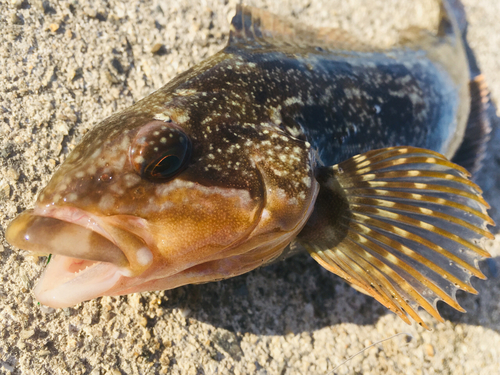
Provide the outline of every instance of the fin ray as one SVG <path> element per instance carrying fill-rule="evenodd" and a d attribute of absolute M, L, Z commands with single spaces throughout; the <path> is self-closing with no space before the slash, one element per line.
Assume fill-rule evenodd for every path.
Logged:
<path fill-rule="evenodd" d="M 392 236 L 376 231 L 371 227 L 362 223 L 352 223 L 351 227 L 353 232 L 358 236 L 363 236 L 366 240 L 368 236 L 394 250 L 394 253 L 384 249 L 380 255 L 388 258 L 388 260 L 397 265 L 401 259 L 397 255 L 397 253 L 403 254 L 407 257 L 412 259 L 421 264 L 429 263 L 426 258 L 402 243 L 396 239 L 397 237 Z M 456 283 L 464 290 L 471 292 L 475 294 L 474 288 L 469 284 L 457 278 L 448 271 L 433 262 L 431 266 L 437 273 L 446 274 L 448 279 Z M 458 258 L 459 259 L 455 259 L 460 266 L 467 267 L 475 269 L 467 263 Z M 436 246 L 437 251 L 441 250 Z M 379 249 L 383 249 L 381 246 Z M 445 252 L 443 255 L 447 255 Z M 392 257 L 396 259 L 394 261 Z"/>
<path fill-rule="evenodd" d="M 396 280 L 401 289 L 414 299 L 421 306 L 439 320 L 442 320 L 439 315 L 430 303 L 424 298 L 405 280 L 386 264 L 373 256 L 368 252 L 360 247 L 356 241 L 351 240 L 350 247 L 357 250 L 356 253 L 351 251 L 352 254 L 356 254 L 364 260 L 365 267 L 371 267 L 371 269 L 380 275 L 379 282 L 383 280 L 388 281 L 384 274 L 391 279 Z M 392 287 L 394 298 L 399 304 L 403 305 L 404 310 L 408 312 L 412 311 L 417 317 L 418 315 L 410 305 L 409 300 L 400 293 L 396 291 L 394 287 Z M 410 314 L 414 320 L 418 320 L 411 314 Z"/>
<path fill-rule="evenodd" d="M 412 147 L 393 147 L 385 149 L 374 150 L 354 157 L 335 166 L 321 169 L 316 176 L 321 186 L 313 215 L 297 238 L 314 258 L 327 269 L 339 275 L 359 289 L 371 296 L 407 321 L 409 317 L 425 326 L 417 310 L 420 306 L 437 319 L 443 321 L 437 309 L 437 303 L 440 299 L 459 311 L 465 311 L 456 301 L 456 291 L 460 289 L 474 294 L 478 293 L 470 283 L 470 277 L 486 278 L 478 267 L 478 261 L 489 256 L 482 246 L 483 238 L 494 238 L 486 226 L 494 224 L 487 214 L 488 204 L 482 197 L 480 188 L 469 180 L 469 173 L 463 168 L 454 164 L 436 152 Z"/>
<path fill-rule="evenodd" d="M 484 222 L 489 225 L 495 225 L 494 221 L 487 215 L 485 206 L 481 206 L 475 208 L 468 205 L 445 199 L 428 195 L 424 195 L 416 193 L 403 192 L 378 189 L 358 189 L 355 191 L 351 192 L 350 196 L 371 197 L 369 196 L 383 197 L 387 200 L 394 201 L 403 201 L 414 200 L 423 203 L 428 203 L 434 206 L 448 207 L 451 209 L 455 209 L 471 215 L 473 215 Z"/>
<path fill-rule="evenodd" d="M 394 202 L 388 200 L 353 196 L 348 198 L 350 203 L 366 206 L 379 207 L 377 208 L 383 207 L 387 210 L 395 210 L 420 215 L 425 215 L 445 220 L 466 228 L 477 233 L 478 234 L 489 239 L 494 239 L 494 236 L 487 230 L 472 224 L 460 218 L 438 211 L 409 204 L 399 203 L 395 204 Z"/>
<path fill-rule="evenodd" d="M 363 243 L 363 246 L 384 258 L 384 262 L 380 261 L 385 267 L 389 267 L 392 271 L 398 273 L 394 270 L 393 266 L 398 267 L 416 279 L 421 285 L 430 289 L 437 295 L 454 308 L 461 309 L 456 300 L 453 296 L 449 296 L 446 292 L 437 286 L 427 281 L 426 277 L 415 269 L 410 265 L 391 253 L 371 239 L 363 235 L 353 231 L 352 233 L 349 233 L 349 237 L 352 241 Z M 477 294 L 474 288 L 470 287 L 470 288 L 460 280 L 443 270 L 443 272 L 449 275 L 452 282 L 455 280 L 465 287 L 467 291 L 471 291 L 473 294 Z M 407 291 L 408 293 L 418 290 L 413 288 Z M 405 280 L 406 285 L 410 283 Z M 394 266 L 390 265 L 386 263 L 390 263 Z"/>

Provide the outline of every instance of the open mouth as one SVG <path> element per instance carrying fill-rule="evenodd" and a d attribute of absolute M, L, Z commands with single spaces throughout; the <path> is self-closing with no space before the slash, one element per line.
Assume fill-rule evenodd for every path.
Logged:
<path fill-rule="evenodd" d="M 64 209 L 44 210 L 37 209 L 25 211 L 11 223 L 6 232 L 6 238 L 9 243 L 23 249 L 42 254 L 54 254 L 35 289 L 35 295 L 38 301 L 46 305 L 58 308 L 72 306 L 83 301 L 103 295 L 117 284 L 121 277 L 130 276 L 130 263 L 125 254 L 112 236 L 92 217 L 79 209 Z"/>

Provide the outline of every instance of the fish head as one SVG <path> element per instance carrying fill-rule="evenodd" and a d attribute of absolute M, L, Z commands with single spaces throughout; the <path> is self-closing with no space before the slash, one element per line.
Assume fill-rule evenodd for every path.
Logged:
<path fill-rule="evenodd" d="M 38 253 L 54 254 L 35 290 L 36 297 L 41 303 L 54 307 L 64 307 L 104 295 L 119 295 L 144 291 L 171 289 L 181 285 L 219 280 L 241 274 L 276 259 L 304 225 L 311 213 L 318 188 L 313 175 L 313 163 L 309 143 L 289 136 L 268 124 L 243 124 L 236 119 L 221 120 L 189 115 L 173 106 L 161 115 L 141 114 L 133 107 L 106 120 L 87 134 L 82 141 L 68 156 L 39 195 L 34 208 L 24 212 L 11 223 L 6 233 L 7 240 L 17 247 Z"/>

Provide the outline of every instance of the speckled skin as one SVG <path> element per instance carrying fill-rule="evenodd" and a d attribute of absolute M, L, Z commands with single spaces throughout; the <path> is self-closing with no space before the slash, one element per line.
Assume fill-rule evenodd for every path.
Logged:
<path fill-rule="evenodd" d="M 457 79 L 441 65 L 431 59 L 432 55 L 422 50 L 378 52 L 335 52 L 307 47 L 288 47 L 279 52 L 274 48 L 243 47 L 236 43 L 178 77 L 164 87 L 125 111 L 109 118 L 90 133 L 70 156 L 54 177 L 63 176 L 71 184 L 65 191 L 74 193 L 80 189 L 97 193 L 73 204 L 87 206 L 90 199 L 102 199 L 103 186 L 122 185 L 125 191 L 139 182 L 134 172 L 130 175 L 123 173 L 127 168 L 127 152 L 133 137 L 140 128 L 154 119 L 177 124 L 187 133 L 194 145 L 193 156 L 189 168 L 180 178 L 187 180 L 194 179 L 204 185 L 247 189 L 254 197 L 262 194 L 262 188 L 250 182 L 259 174 L 249 155 L 264 161 L 273 172 L 276 185 L 298 198 L 310 188 L 310 182 L 303 183 L 316 162 L 326 165 L 332 165 L 367 150 L 400 145 L 408 145 L 430 149 L 451 156 L 457 147 L 452 141 L 465 127 L 464 119 L 458 117 L 458 108 L 469 106 L 461 97 L 462 88 L 456 81 L 466 83 L 466 73 Z M 59 201 L 59 196 L 47 198 L 51 191 L 50 185 L 41 196 L 41 201 L 52 200 Z M 112 182 L 101 179 L 101 174 L 112 174 Z M 83 173 L 94 178 L 86 180 L 78 180 Z M 64 195 L 60 184 L 50 184 Z M 136 212 L 142 208 L 135 206 L 129 211 Z M 463 54 L 456 57 L 461 61 L 465 58 Z"/>
<path fill-rule="evenodd" d="M 130 267 L 108 295 L 175 287 L 183 284 L 210 281 L 240 274 L 276 259 L 303 227 L 313 210 L 319 187 L 314 175 L 317 165 L 332 165 L 367 150 L 398 145 L 424 147 L 450 155 L 456 150 L 463 134 L 467 112 L 466 77 L 462 68 L 466 64 L 460 41 L 448 35 L 435 39 L 422 38 L 421 46 L 414 40 L 401 50 L 379 51 L 337 51 L 299 43 L 273 44 L 259 36 L 262 30 L 250 29 L 237 19 L 253 16 L 240 11 L 235 17 L 229 44 L 224 50 L 179 76 L 162 88 L 126 110 L 108 118 L 90 132 L 68 157 L 39 196 L 34 214 L 72 221 L 76 212 L 88 214 L 126 255 Z M 143 162 L 132 153 L 147 140 L 152 149 L 161 149 L 165 136 L 180 128 L 192 142 L 192 154 L 186 168 L 173 179 L 161 183 L 142 178 L 134 166 Z M 448 69 L 441 57 L 456 52 L 456 69 Z M 272 16 L 259 11 L 254 20 Z"/>

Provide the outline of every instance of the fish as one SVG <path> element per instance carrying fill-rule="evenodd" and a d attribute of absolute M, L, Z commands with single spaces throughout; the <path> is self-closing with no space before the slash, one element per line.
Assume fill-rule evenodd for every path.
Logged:
<path fill-rule="evenodd" d="M 238 5 L 232 21 L 228 44 L 221 51 L 183 73 L 132 106 L 107 118 L 90 131 L 67 157 L 38 196 L 33 208 L 20 213 L 8 226 L 5 239 L 14 246 L 38 254 L 53 254 L 34 292 L 38 301 L 54 308 L 68 307 L 98 297 L 177 288 L 183 285 L 216 281 L 240 275 L 303 251 L 359 291 L 371 296 L 409 324 L 413 320 L 427 329 L 419 308 L 443 322 L 436 305 L 440 300 L 463 312 L 455 297 L 457 289 L 477 294 L 470 277 L 485 278 L 477 263 L 490 256 L 484 248 L 484 240 L 494 238 L 487 226 L 494 225 L 479 187 L 469 178 L 480 169 L 490 125 L 485 112 L 489 102 L 483 75 L 472 70 L 473 55 L 465 43 L 466 28 L 458 6 L 442 0 L 439 27 L 435 33 L 416 29 L 407 30 L 393 47 L 382 48 L 361 42 L 339 29 L 313 29 L 256 8 Z"/>

